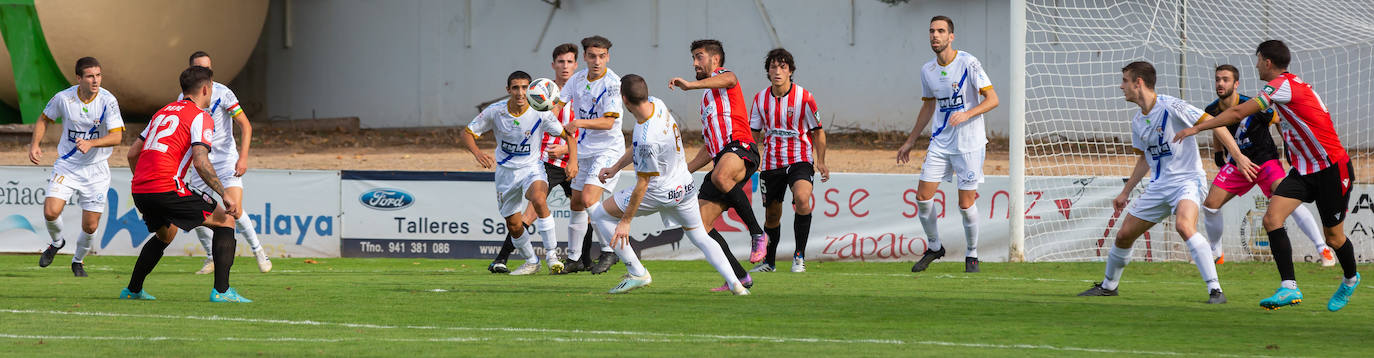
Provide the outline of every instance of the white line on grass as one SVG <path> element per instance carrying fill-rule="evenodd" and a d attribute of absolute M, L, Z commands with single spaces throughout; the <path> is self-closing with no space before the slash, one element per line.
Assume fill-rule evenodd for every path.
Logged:
<path fill-rule="evenodd" d="M 586 335 L 613 335 L 671 337 L 653 339 L 641 338 L 616 339 L 612 338 L 508 337 L 499 338 L 465 337 L 418 339 L 363 338 L 357 340 L 412 342 L 486 341 L 490 340 L 511 341 L 601 342 L 651 342 L 672 343 L 695 342 L 715 342 L 721 340 L 770 342 L 775 343 L 823 343 L 846 344 L 901 345 L 924 345 L 969 348 L 1000 349 L 1029 349 L 1057 351 L 1172 356 L 1189 356 L 1198 354 L 1167 351 L 1149 351 L 1043 345 L 972 343 L 937 341 L 909 341 L 889 339 L 842 339 L 807 337 L 787 337 L 697 334 L 602 330 L 573 330 L 536 328 L 432 326 L 390 325 L 302 320 L 263 319 L 215 316 L 190 316 L 88 312 L 52 311 L 0 309 L 0 313 L 19 314 L 35 314 L 162 319 L 282 324 L 287 325 L 332 326 L 351 328 L 441 330 L 492 332 L 529 332 Z M 33 339 L 153 340 L 200 340 L 200 338 L 144 337 L 27 336 L 0 334 L 0 338 Z M 332 342 L 341 340 L 302 338 L 239 338 L 227 337 L 218 340 L 275 341 Z M 1259 355 L 1215 354 L 1221 357 L 1270 357 Z"/>
<path fill-rule="evenodd" d="M 1018 281 L 1053 282 L 1071 282 L 1094 283 L 1098 282 L 1097 280 L 1075 279 L 1067 279 L 1032 277 L 1011 277 L 972 275 L 938 274 L 928 277 L 938 279 L 976 279 L 995 280 Z M 854 276 L 906 277 L 913 277 L 913 274 L 890 273 L 823 273 L 827 275 Z M 1196 285 L 1196 282 L 1171 281 L 1153 281 L 1131 280 L 1122 280 L 1121 283 L 1152 284 L 1189 285 Z"/>

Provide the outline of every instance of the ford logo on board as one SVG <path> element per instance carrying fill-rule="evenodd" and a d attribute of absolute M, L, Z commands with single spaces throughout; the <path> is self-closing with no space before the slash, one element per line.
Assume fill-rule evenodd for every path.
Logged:
<path fill-rule="evenodd" d="M 387 188 L 376 188 L 362 194 L 359 199 L 362 204 L 368 207 L 379 210 L 398 210 L 408 207 L 414 203 L 414 197 L 409 193 L 403 190 Z"/>

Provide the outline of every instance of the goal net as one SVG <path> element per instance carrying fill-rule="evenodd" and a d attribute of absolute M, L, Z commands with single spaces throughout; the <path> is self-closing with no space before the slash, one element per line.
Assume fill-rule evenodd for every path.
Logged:
<path fill-rule="evenodd" d="M 1312 84 L 1329 108 L 1341 138 L 1354 159 L 1357 183 L 1368 184 L 1374 176 L 1374 106 L 1374 2 L 1358 1 L 1208 0 L 1111 1 L 1035 0 L 1026 3 L 1026 190 L 1053 201 L 1061 216 L 1026 222 L 1025 255 L 1031 261 L 1080 261 L 1104 259 L 1113 240 L 1118 221 L 1111 204 L 1137 159 L 1130 144 L 1129 120 L 1138 106 L 1124 101 L 1119 87 L 1120 69 L 1131 61 L 1150 61 L 1157 70 L 1156 92 L 1184 99 L 1200 109 L 1216 99 L 1213 82 L 1214 68 L 1229 63 L 1241 70 L 1238 92 L 1252 97 L 1262 85 L 1254 69 L 1256 45 L 1267 39 L 1284 40 L 1294 53 L 1290 70 Z M 1224 246 L 1227 260 L 1268 260 L 1268 241 L 1259 220 L 1267 202 L 1257 190 L 1228 202 Z M 1187 249 L 1172 226 L 1172 216 L 1135 243 L 1136 260 L 1188 260 Z M 1300 261 L 1313 259 L 1316 249 L 1290 221 L 1288 225 L 1295 255 Z M 1209 182 L 1218 170 L 1213 163 L 1210 132 L 1198 136 Z M 1374 247 L 1367 241 L 1357 246 L 1359 256 L 1370 257 Z M 1148 185 L 1148 176 L 1132 199 Z M 1283 142 L 1275 131 L 1275 143 Z"/>

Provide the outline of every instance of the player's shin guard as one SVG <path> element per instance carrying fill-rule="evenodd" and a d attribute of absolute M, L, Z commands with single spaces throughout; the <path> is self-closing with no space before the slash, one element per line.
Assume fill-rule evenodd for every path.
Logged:
<path fill-rule="evenodd" d="M 1210 245 L 1201 233 L 1196 233 L 1186 241 L 1192 257 L 1197 268 L 1209 291 L 1213 289 L 1221 289 L 1218 276 L 1216 271 L 1214 259 Z"/>
<path fill-rule="evenodd" d="M 937 214 L 934 209 L 934 204 L 933 200 L 927 200 L 925 201 L 917 201 L 918 211 L 918 218 L 921 223 L 927 238 L 928 244 L 928 249 L 937 251 L 942 248 L 937 225 Z"/>
<path fill-rule="evenodd" d="M 246 214 L 236 219 L 235 225 L 237 230 L 242 233 L 251 250 L 254 252 L 261 250 L 261 243 L 255 231 L 255 228 L 251 220 Z"/>
<path fill-rule="evenodd" d="M 965 209 L 961 209 L 962 222 L 966 236 L 966 257 L 978 258 L 977 245 L 979 237 L 979 226 L 978 222 L 979 218 L 978 210 L 976 205 Z"/>
<path fill-rule="evenodd" d="M 769 239 L 766 256 L 764 263 L 771 265 L 775 265 L 777 252 L 777 247 L 780 241 L 780 226 L 778 227 L 769 228 L 765 227 L 764 230 L 768 235 Z"/>
<path fill-rule="evenodd" d="M 143 284 L 146 277 L 153 269 L 161 259 L 166 248 L 169 244 L 162 241 L 154 236 L 144 242 L 143 246 L 137 259 L 127 288 L 134 293 L 142 292 Z"/>
<path fill-rule="evenodd" d="M 691 241 L 696 246 L 702 251 L 706 259 L 725 279 L 729 287 L 733 287 L 740 282 L 740 278 L 744 277 L 741 266 L 740 268 L 735 260 L 733 267 L 726 253 L 718 242 L 710 237 L 703 228 L 698 227 L 688 230 L 684 227 L 684 233 Z"/>
<path fill-rule="evenodd" d="M 794 228 L 795 242 L 796 246 L 794 250 L 794 257 L 805 257 L 806 247 L 808 241 L 812 218 L 811 214 L 802 215 L 797 213 L 794 217 Z"/>
<path fill-rule="evenodd" d="M 749 199 L 749 195 L 744 191 L 743 186 L 748 184 L 748 177 L 741 184 L 729 191 L 726 195 L 730 207 L 734 209 L 736 213 L 739 217 L 747 226 L 751 236 L 756 236 L 765 232 L 759 223 Z"/>
<path fill-rule="evenodd" d="M 550 254 L 556 252 L 557 246 L 557 238 L 554 232 L 556 224 L 551 215 L 550 216 L 538 219 L 534 221 L 534 228 L 538 233 L 543 241 L 543 246 L 546 250 L 546 254 Z"/>
<path fill-rule="evenodd" d="M 625 265 L 628 273 L 635 276 L 643 276 L 648 274 L 647 269 L 642 265 L 629 242 L 627 242 L 622 246 L 617 246 L 609 244 L 609 239 L 606 243 Z M 591 214 L 592 225 L 596 229 L 599 236 L 605 238 L 613 238 L 614 233 L 619 220 L 608 213 L 603 209 L 598 206 Z"/>
<path fill-rule="evenodd" d="M 1106 268 L 1103 282 L 1101 283 L 1101 287 L 1108 290 L 1116 290 L 1118 286 L 1125 267 L 1128 263 L 1131 255 L 1132 249 L 1126 247 L 1125 249 L 1114 246 L 1110 249 L 1108 258 L 1106 262 Z"/>
<path fill-rule="evenodd" d="M 213 232 L 209 227 L 199 226 L 192 230 L 203 247 L 206 253 L 207 258 L 213 259 Z"/>
<path fill-rule="evenodd" d="M 713 229 L 708 232 L 708 237 L 714 241 L 721 251 L 738 280 L 746 277 L 747 273 L 738 260 L 731 251 L 723 236 L 717 230 Z"/>
<path fill-rule="evenodd" d="M 211 229 L 213 233 L 214 253 L 214 264 L 215 268 L 214 287 L 217 292 L 226 292 L 229 288 L 229 277 L 235 254 L 237 241 L 234 236 L 234 229 L 226 227 L 216 227 Z"/>
<path fill-rule="evenodd" d="M 1298 228 L 1311 240 L 1315 248 L 1319 250 L 1325 245 L 1324 234 L 1316 219 L 1308 209 L 1303 205 L 1298 205 L 1290 215 L 1297 224 Z"/>
<path fill-rule="evenodd" d="M 1292 259 L 1292 254 L 1291 243 L 1287 234 L 1286 228 L 1281 227 L 1268 232 L 1268 237 L 1272 256 L 1280 274 L 1282 281 L 1290 281 L 1295 287 L 1296 283 L 1295 274 Z"/>
<path fill-rule="evenodd" d="M 1345 243 L 1339 248 L 1335 248 L 1333 249 L 1343 271 L 1344 277 L 1347 281 L 1354 279 L 1357 273 L 1356 262 L 1353 245 L 1353 241 L 1347 237 Z"/>
<path fill-rule="evenodd" d="M 75 254 L 72 262 L 77 263 L 84 263 L 84 259 L 92 248 L 93 234 L 82 231 L 79 234 L 75 249 Z"/>
<path fill-rule="evenodd" d="M 51 239 L 52 246 L 61 247 L 65 246 L 64 240 L 62 234 L 64 223 L 62 217 L 58 216 L 55 220 L 46 221 L 46 227 Z"/>
<path fill-rule="evenodd" d="M 1224 217 L 1218 209 L 1212 209 L 1205 207 L 1201 207 L 1206 235 L 1210 249 L 1214 256 L 1222 253 L 1221 239 L 1224 233 Z"/>
<path fill-rule="evenodd" d="M 587 211 L 571 211 L 568 227 L 569 238 L 568 253 L 568 260 L 578 261 L 582 256 L 582 250 L 585 237 L 588 232 L 588 224 L 589 220 Z"/>

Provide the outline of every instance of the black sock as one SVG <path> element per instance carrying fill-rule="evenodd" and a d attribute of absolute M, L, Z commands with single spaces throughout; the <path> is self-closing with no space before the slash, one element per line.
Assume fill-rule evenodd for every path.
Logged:
<path fill-rule="evenodd" d="M 236 252 L 236 245 L 237 241 L 234 237 L 234 229 L 227 227 L 212 227 L 213 235 L 213 256 L 215 269 L 214 286 L 215 290 L 222 293 L 227 291 L 229 287 L 229 278 L 230 272 Z"/>
<path fill-rule="evenodd" d="M 1357 274 L 1356 263 L 1352 240 L 1347 238 L 1344 244 L 1339 248 L 1334 248 L 1335 255 L 1340 263 L 1345 277 L 1346 279 L 1352 278 Z"/>
<path fill-rule="evenodd" d="M 777 246 L 779 242 L 780 232 L 780 226 L 776 227 L 764 228 L 764 231 L 769 235 L 769 241 L 767 245 L 767 255 L 764 262 L 770 265 L 775 265 L 776 261 L 775 259 L 777 254 Z"/>
<path fill-rule="evenodd" d="M 511 235 L 506 235 L 503 244 L 494 261 L 494 262 L 505 263 L 508 259 L 511 254 L 515 249 Z"/>
<path fill-rule="evenodd" d="M 797 214 L 794 217 L 794 231 L 796 247 L 794 253 L 794 257 L 805 257 L 806 247 L 809 237 L 809 232 L 811 227 L 812 215 L 808 214 L 805 215 Z"/>
<path fill-rule="evenodd" d="M 756 217 L 752 205 L 750 204 L 749 197 L 743 189 L 743 184 L 747 184 L 746 180 L 726 194 L 728 207 L 733 208 L 743 223 L 747 226 L 751 236 L 756 236 L 764 233 L 763 229 Z"/>
<path fill-rule="evenodd" d="M 1279 271 L 1282 280 L 1296 280 L 1293 265 L 1291 244 L 1287 234 L 1286 228 L 1281 228 L 1267 232 L 1272 255 Z"/>
<path fill-rule="evenodd" d="M 580 260 L 584 268 L 585 267 L 590 268 L 592 265 L 592 247 L 594 236 L 593 237 L 594 229 L 589 222 L 583 240 Z"/>
<path fill-rule="evenodd" d="M 155 236 L 145 241 L 144 245 L 136 261 L 135 265 L 128 288 L 131 293 L 137 293 L 142 292 L 144 280 L 157 264 L 163 256 L 165 249 L 169 244 L 160 240 Z"/>
<path fill-rule="evenodd" d="M 730 249 L 723 236 L 717 230 L 713 229 L 708 232 L 708 234 L 711 238 L 720 245 L 722 250 L 738 279 L 742 279 L 746 277 L 747 273 L 733 254 Z"/>

